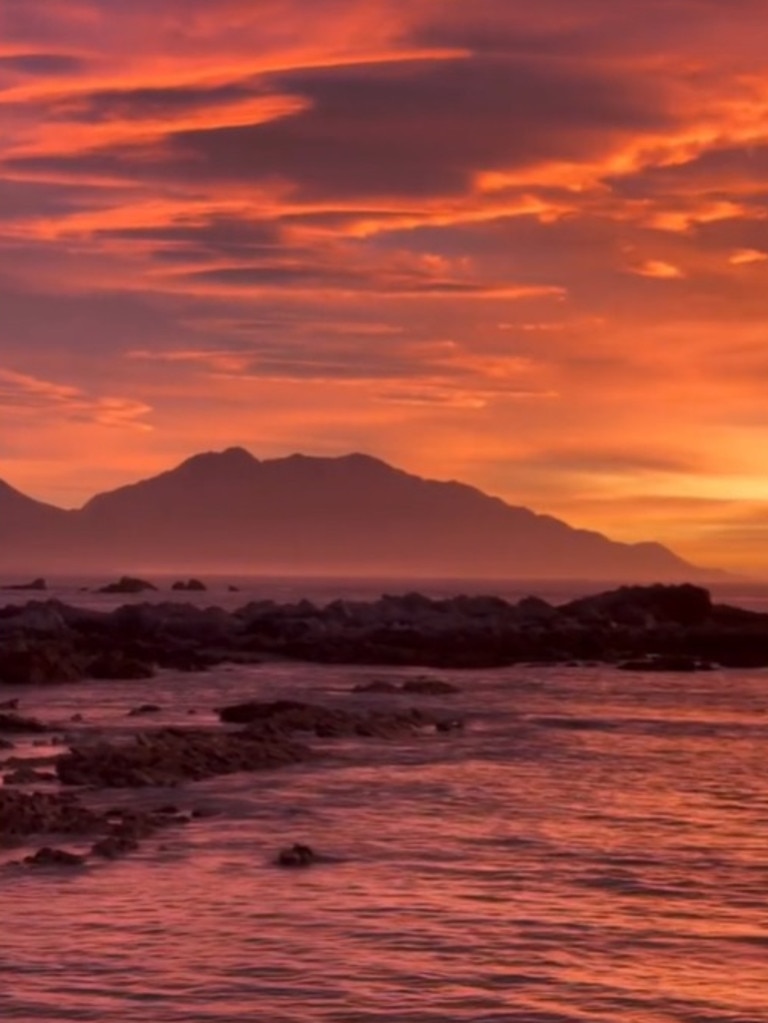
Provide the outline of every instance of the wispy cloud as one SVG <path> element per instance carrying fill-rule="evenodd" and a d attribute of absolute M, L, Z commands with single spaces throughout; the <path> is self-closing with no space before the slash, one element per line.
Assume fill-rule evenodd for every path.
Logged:
<path fill-rule="evenodd" d="M 0 349 L 0 415 L 5 433 L 23 430 L 27 453 L 55 445 L 52 423 L 66 432 L 70 487 L 86 493 L 106 425 L 128 478 L 204 445 L 248 442 L 271 454 L 310 443 L 324 452 L 364 446 L 418 471 L 468 478 L 519 503 L 576 515 L 584 525 L 642 530 L 645 491 L 658 495 L 653 532 L 679 538 L 689 499 L 725 494 L 738 475 L 741 500 L 759 493 L 768 428 L 764 409 L 768 182 L 768 98 L 764 0 L 541 1 L 534 5 L 340 0 L 130 0 L 4 0 L 0 44 Z M 673 487 L 682 504 L 664 504 Z"/>
<path fill-rule="evenodd" d="M 27 412 L 36 416 L 43 415 L 55 420 L 83 421 L 104 426 L 146 431 L 152 428 L 143 419 L 152 411 L 151 407 L 141 402 L 119 397 L 92 397 L 78 387 L 56 383 L 0 367 L 0 402 L 3 418 L 8 418 L 10 412 Z"/>

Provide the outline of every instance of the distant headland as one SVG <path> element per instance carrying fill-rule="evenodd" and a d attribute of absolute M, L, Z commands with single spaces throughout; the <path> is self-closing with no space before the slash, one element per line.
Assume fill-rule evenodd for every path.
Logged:
<path fill-rule="evenodd" d="M 261 461 L 240 447 L 197 455 L 157 476 L 95 496 L 80 509 L 68 511 L 31 499 L 0 480 L 0 571 L 35 576 L 48 572 L 92 573 L 217 572 L 421 577 L 622 580 L 628 582 L 708 581 L 723 578 L 726 573 L 693 565 L 659 543 L 618 543 L 597 532 L 574 528 L 559 519 L 507 503 L 460 482 L 423 479 L 361 453 L 334 458 L 298 455 Z"/>

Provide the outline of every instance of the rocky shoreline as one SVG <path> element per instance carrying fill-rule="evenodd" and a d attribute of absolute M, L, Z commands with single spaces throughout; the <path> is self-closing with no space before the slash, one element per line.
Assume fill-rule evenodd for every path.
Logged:
<path fill-rule="evenodd" d="M 55 736 L 55 727 L 18 712 L 15 705 L 0 713 L 0 737 L 6 750 L 15 746 L 5 735 L 23 739 L 48 734 L 52 745 L 70 744 L 67 750 L 40 756 L 7 756 L 0 764 L 4 784 L 0 788 L 0 850 L 43 839 L 66 843 L 67 847 L 43 845 L 16 865 L 35 867 L 79 867 L 94 859 L 115 859 L 136 851 L 143 840 L 170 826 L 188 823 L 203 812 L 188 806 L 191 794 L 186 784 L 222 775 L 277 769 L 308 761 L 323 753 L 323 744 L 309 741 L 345 738 L 387 739 L 448 731 L 446 715 L 416 708 L 384 710 L 351 710 L 290 700 L 250 701 L 218 708 L 219 727 L 168 727 L 133 731 L 108 741 L 99 729 L 86 730 L 75 739 Z M 177 789 L 184 809 L 163 802 L 147 808 L 146 799 L 103 810 L 104 794 L 114 790 L 158 791 L 160 798 L 167 788 Z M 89 848 L 72 851 L 71 842 L 90 842 Z"/>
<path fill-rule="evenodd" d="M 163 828 L 189 822 L 195 814 L 186 784 L 219 775 L 289 767 L 321 755 L 326 742 L 345 738 L 382 739 L 460 731 L 464 723 L 447 709 L 434 710 L 434 700 L 457 692 L 454 683 L 429 675 L 413 675 L 400 684 L 380 678 L 353 686 L 348 692 L 431 697 L 429 708 L 395 706 L 384 709 L 328 707 L 293 700 L 247 701 L 217 708 L 219 725 L 208 727 L 144 727 L 145 717 L 161 709 L 149 703 L 134 707 L 126 716 L 138 721 L 119 738 L 86 728 L 54 738 L 55 727 L 24 713 L 19 695 L 2 701 L 2 687 L 81 682 L 90 679 L 141 680 L 162 669 L 199 673 L 224 662 L 255 663 L 278 657 L 328 663 L 467 668 L 505 666 L 523 661 L 540 663 L 603 662 L 630 671 L 684 672 L 709 669 L 714 666 L 768 666 L 768 615 L 712 603 L 708 591 L 690 584 L 624 587 L 556 607 L 534 597 L 512 604 L 492 596 L 434 600 L 416 593 L 365 603 L 338 600 L 321 608 L 307 601 L 280 605 L 270 601 L 252 602 L 233 612 L 181 603 L 141 603 L 102 612 L 70 606 L 53 599 L 0 607 L 0 748 L 8 751 L 1 765 L 4 783 L 0 790 L 0 847 L 40 840 L 90 842 L 86 851 L 45 845 L 22 861 L 30 867 L 73 867 L 126 855 Z M 162 792 L 170 787 L 179 789 L 184 808 L 142 801 L 104 810 L 104 794 L 116 790 Z M 16 756 L 17 741 L 59 747 L 48 755 Z"/>
<path fill-rule="evenodd" d="M 277 657 L 321 663 L 403 665 L 461 668 L 498 667 L 523 662 L 563 663 L 588 660 L 627 666 L 637 670 L 694 670 L 712 663 L 736 667 L 768 667 L 768 615 L 712 602 L 709 592 L 695 585 L 628 586 L 556 606 L 533 596 L 513 604 L 494 596 L 463 596 L 439 600 L 414 593 L 366 602 L 338 600 L 321 607 L 304 600 L 289 605 L 257 600 L 233 611 L 174 602 L 128 604 L 111 611 L 89 610 L 50 600 L 0 607 L 0 685 L 69 682 L 81 679 L 135 679 L 151 677 L 158 668 L 197 672 L 224 662 L 247 663 Z"/>

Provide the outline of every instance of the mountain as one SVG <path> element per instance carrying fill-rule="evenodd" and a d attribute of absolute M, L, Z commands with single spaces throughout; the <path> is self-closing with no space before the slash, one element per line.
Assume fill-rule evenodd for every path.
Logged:
<path fill-rule="evenodd" d="M 0 489 L 0 568 L 18 567 L 23 556 L 26 570 L 43 570 L 39 554 L 47 551 L 55 568 L 66 563 L 71 571 L 221 571 L 243 573 L 516 578 L 593 578 L 625 581 L 699 579 L 719 574 L 694 567 L 663 546 L 653 543 L 629 544 L 614 542 L 599 533 L 572 528 L 558 519 L 513 506 L 464 484 L 421 479 L 364 454 L 325 459 L 300 455 L 261 461 L 239 447 L 195 456 L 168 472 L 94 497 L 80 511 L 66 512 L 35 502 L 4 485 Z M 9 544 L 6 521 L 14 523 Z"/>
<path fill-rule="evenodd" d="M 32 499 L 0 480 L 0 566 L 23 571 L 31 571 L 38 567 L 46 569 L 62 567 L 68 560 L 67 542 L 72 524 L 72 513 Z"/>

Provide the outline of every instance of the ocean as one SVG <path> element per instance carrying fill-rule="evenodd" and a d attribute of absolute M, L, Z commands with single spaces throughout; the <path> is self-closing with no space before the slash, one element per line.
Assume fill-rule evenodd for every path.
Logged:
<path fill-rule="evenodd" d="M 423 670 L 269 663 L 221 667 L 197 676 L 166 671 L 153 680 L 1 689 L 0 698 L 20 697 L 20 711 L 60 724 L 63 742 L 90 731 L 116 738 L 137 726 L 127 712 L 146 701 L 162 707 L 147 726 L 214 723 L 216 706 L 241 699 L 286 697 L 352 707 L 417 705 L 465 716 L 465 731 L 403 738 L 318 741 L 315 761 L 277 770 L 212 779 L 175 789 L 116 791 L 93 798 L 155 806 L 170 802 L 202 812 L 186 826 L 158 833 L 130 857 L 74 870 L 30 870 L 11 863 L 43 843 L 3 850 L 1 859 L 0 1019 L 17 1023 L 240 1023 L 644 1023 L 767 1023 L 768 1013 L 768 670 L 723 670 L 684 676 L 631 674 L 607 667 L 519 666 L 497 670 L 441 671 L 461 692 L 446 696 L 354 694 L 352 686 L 375 678 L 404 679 Z M 305 842 L 330 859 L 305 870 L 281 870 L 272 863 L 279 848 Z M 15 755 L 39 755 L 55 748 L 19 741 Z M 65 845 L 76 852 L 88 845 L 73 839 Z"/>

